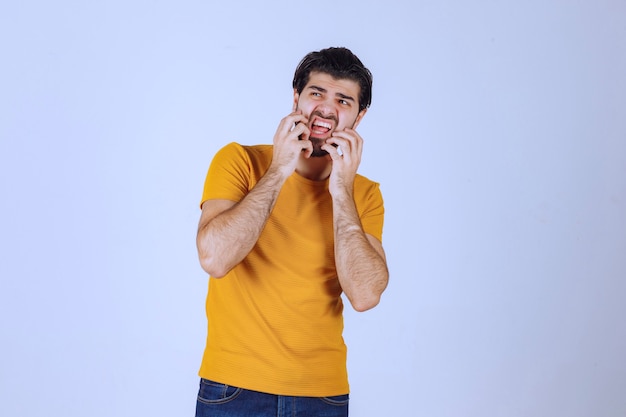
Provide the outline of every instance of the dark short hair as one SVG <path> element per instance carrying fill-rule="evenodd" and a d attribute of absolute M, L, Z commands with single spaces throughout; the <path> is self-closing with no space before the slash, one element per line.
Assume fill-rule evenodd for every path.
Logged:
<path fill-rule="evenodd" d="M 343 47 L 332 47 L 307 54 L 301 61 L 295 71 L 293 82 L 293 88 L 300 94 L 308 82 L 311 71 L 325 73 L 336 79 L 348 79 L 356 82 L 360 85 L 359 104 L 359 111 L 368 108 L 371 103 L 371 95 L 373 78 L 371 73 L 363 64 L 359 58 L 348 49 Z"/>

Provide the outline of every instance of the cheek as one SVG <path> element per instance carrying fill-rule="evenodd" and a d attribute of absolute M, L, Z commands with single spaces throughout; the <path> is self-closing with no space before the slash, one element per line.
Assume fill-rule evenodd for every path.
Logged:
<path fill-rule="evenodd" d="M 297 110 L 301 110 L 303 115 L 308 118 L 309 118 L 314 108 L 311 104 L 304 101 L 300 100 L 297 106 Z"/>
<path fill-rule="evenodd" d="M 353 128 L 355 125 L 357 121 L 358 117 L 358 112 L 355 116 L 355 114 L 351 112 L 349 113 L 345 113 L 340 115 L 339 121 L 339 125 L 343 128 Z"/>
<path fill-rule="evenodd" d="M 299 108 L 309 110 L 311 110 L 313 106 L 313 103 L 305 99 L 301 99 L 300 101 L 299 99 Z"/>

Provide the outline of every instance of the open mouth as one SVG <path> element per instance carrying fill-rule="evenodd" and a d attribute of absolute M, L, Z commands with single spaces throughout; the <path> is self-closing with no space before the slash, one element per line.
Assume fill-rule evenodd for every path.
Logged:
<path fill-rule="evenodd" d="M 311 126 L 311 136 L 320 136 L 324 137 L 334 128 L 331 122 L 326 121 L 319 119 L 315 119 Z"/>

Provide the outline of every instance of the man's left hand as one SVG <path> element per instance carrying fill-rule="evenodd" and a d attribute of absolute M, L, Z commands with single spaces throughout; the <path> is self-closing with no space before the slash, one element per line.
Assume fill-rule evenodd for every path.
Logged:
<path fill-rule="evenodd" d="M 321 148 L 327 151 L 332 161 L 332 169 L 330 177 L 329 190 L 332 195 L 338 192 L 345 192 L 352 195 L 355 176 L 361 160 L 363 145 L 363 140 L 359 134 L 354 129 L 346 128 L 342 131 L 335 131 Z"/>

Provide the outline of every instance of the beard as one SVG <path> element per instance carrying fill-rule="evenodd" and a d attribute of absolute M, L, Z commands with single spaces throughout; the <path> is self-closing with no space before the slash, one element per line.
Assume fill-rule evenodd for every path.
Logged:
<path fill-rule="evenodd" d="M 327 155 L 329 153 L 321 148 L 325 143 L 325 139 L 315 138 L 309 138 L 309 139 L 312 143 L 313 147 L 313 151 L 310 157 L 323 157 Z"/>
<path fill-rule="evenodd" d="M 323 157 L 329 154 L 328 153 L 325 149 L 321 149 L 321 146 L 324 145 L 325 141 L 324 139 L 316 138 L 309 138 L 313 145 L 313 151 L 310 157 Z M 335 144 L 330 145 L 336 148 L 339 146 Z"/>
<path fill-rule="evenodd" d="M 324 139 L 313 137 L 309 137 L 309 140 L 312 142 L 313 148 L 312 154 L 309 156 L 318 158 L 321 157 L 325 157 L 329 153 L 321 148 L 326 142 L 326 139 Z M 323 119 L 329 119 L 334 121 L 336 126 L 338 122 L 337 117 L 333 115 L 329 116 L 325 115 L 318 111 L 314 111 L 307 117 L 312 118 L 313 116 L 317 116 Z"/>
<path fill-rule="evenodd" d="M 313 148 L 312 154 L 309 156 L 318 158 L 327 156 L 329 153 L 321 148 L 326 142 L 326 139 L 324 139 L 313 137 L 309 137 L 309 140 L 312 142 Z M 329 116 L 325 115 L 318 111 L 314 111 L 307 117 L 310 118 L 314 116 L 318 116 L 323 119 L 329 119 L 335 121 L 335 127 L 338 123 L 337 117 L 333 115 Z M 356 117 L 351 126 L 353 129 L 356 122 Z M 337 147 L 336 143 L 331 146 Z M 300 108 L 296 107 L 296 111 Z"/>

